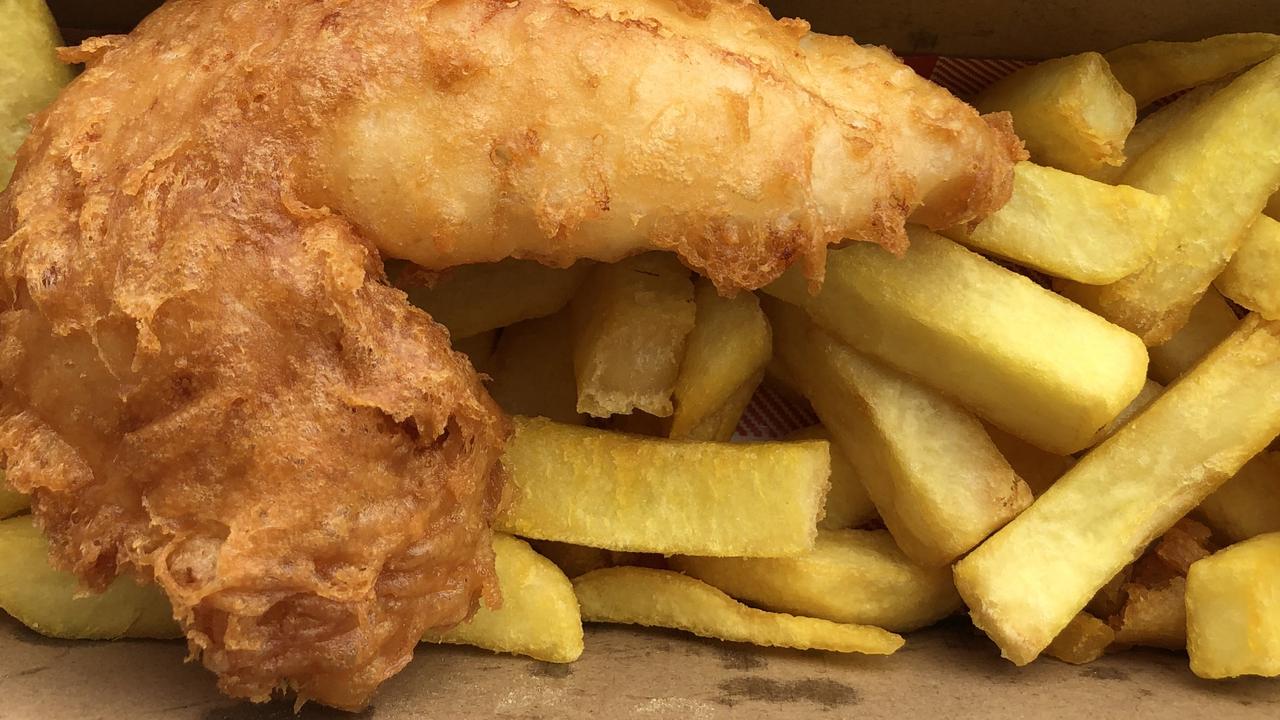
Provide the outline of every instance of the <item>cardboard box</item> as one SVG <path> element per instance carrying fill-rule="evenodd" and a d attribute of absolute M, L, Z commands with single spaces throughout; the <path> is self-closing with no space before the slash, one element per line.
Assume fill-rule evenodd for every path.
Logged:
<path fill-rule="evenodd" d="M 1139 650 L 1110 656 L 1080 668 L 1045 658 L 1021 670 L 1001 660 L 995 647 L 961 617 L 933 629 L 911 635 L 906 649 L 889 658 L 794 652 L 704 640 L 669 631 L 603 626 L 588 626 L 586 654 L 573 665 L 555 665 L 457 647 L 422 647 L 414 663 L 384 686 L 369 709 L 356 716 L 314 706 L 304 708 L 301 718 L 602 718 L 629 717 L 662 719 L 859 717 L 1108 718 L 1280 718 L 1280 681 L 1257 679 L 1212 683 L 1193 677 L 1182 654 Z M 1045 3 L 1004 0 L 888 0 L 845 3 L 828 0 L 776 0 L 776 13 L 810 18 L 819 30 L 854 34 L 860 41 L 886 44 L 905 54 L 926 53 L 994 57 L 1044 57 L 1156 38 L 1191 39 L 1223 31 L 1280 31 L 1276 0 L 1080 0 Z M 258 720 L 294 718 L 291 704 L 247 705 L 219 696 L 211 675 L 194 663 L 182 663 L 187 651 L 181 643 L 137 642 L 95 643 L 55 641 L 40 637 L 7 618 L 0 618 L 0 719 L 92 719 Z M 70 41 L 94 32 L 124 32 L 157 2 L 153 0 L 52 0 Z"/>

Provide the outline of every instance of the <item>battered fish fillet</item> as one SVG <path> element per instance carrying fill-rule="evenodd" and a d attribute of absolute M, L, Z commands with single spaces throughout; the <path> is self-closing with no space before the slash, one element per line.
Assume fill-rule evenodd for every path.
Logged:
<path fill-rule="evenodd" d="M 363 706 L 379 683 L 406 664 L 420 635 L 466 619 L 483 593 L 496 603 L 489 528 L 502 487 L 497 460 L 508 426 L 465 359 L 449 349 L 447 334 L 385 282 L 380 254 L 408 258 L 432 269 L 516 255 L 562 265 L 582 256 L 610 260 L 649 247 L 671 249 L 727 291 L 761 285 L 802 259 L 817 281 L 826 244 L 850 237 L 902 249 L 907 217 L 939 227 L 978 219 L 1004 202 L 1020 147 L 1003 120 L 987 121 L 883 52 L 808 33 L 802 22 L 775 22 L 753 2 L 534 0 L 177 0 L 161 8 L 128 37 L 99 37 L 66 54 L 89 67 L 35 123 L 0 206 L 0 440 L 10 482 L 33 496 L 35 516 L 50 537 L 54 560 L 96 589 L 127 568 L 164 588 L 196 654 L 232 695 L 263 701 L 277 688 L 346 709 Z"/>

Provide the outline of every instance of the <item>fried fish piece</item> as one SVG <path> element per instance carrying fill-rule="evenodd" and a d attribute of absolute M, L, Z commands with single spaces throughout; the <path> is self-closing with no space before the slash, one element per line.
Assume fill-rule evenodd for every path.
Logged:
<path fill-rule="evenodd" d="M 1005 201 L 1021 147 L 1002 117 L 987 120 L 881 51 L 810 33 L 801 21 L 776 22 L 755 2 L 576 0 L 352 0 L 342 3 L 173 0 L 128 35 L 93 39 L 64 55 L 89 67 L 35 122 L 0 207 L 0 446 L 13 487 L 28 492 L 57 564 L 99 589 L 124 569 L 155 580 L 168 595 L 191 646 L 230 694 L 262 701 L 278 688 L 339 707 L 360 708 L 380 682 L 404 666 L 418 636 L 467 618 L 483 592 L 496 602 L 489 529 L 502 484 L 495 465 L 508 426 L 464 357 L 450 351 L 446 333 L 386 283 L 381 256 L 408 258 L 432 270 L 515 255 L 563 266 L 583 256 L 611 260 L 645 248 L 671 249 L 726 291 L 763 284 L 800 259 L 819 280 L 825 244 L 851 238 L 903 248 L 907 217 L 939 227 L 981 218 Z"/>

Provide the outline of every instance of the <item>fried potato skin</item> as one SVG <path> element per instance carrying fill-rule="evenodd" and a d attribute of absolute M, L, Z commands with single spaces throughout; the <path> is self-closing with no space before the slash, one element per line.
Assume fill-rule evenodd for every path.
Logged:
<path fill-rule="evenodd" d="M 31 496 L 36 521 L 50 537 L 54 562 L 99 590 L 125 569 L 158 583 L 170 600 L 192 647 L 230 695 L 265 701 L 276 688 L 345 709 L 362 707 L 380 682 L 403 667 L 424 630 L 456 624 L 473 613 L 482 594 L 497 603 L 489 529 L 501 489 L 497 460 L 508 425 L 464 357 L 450 350 L 446 332 L 386 284 L 380 254 L 343 219 L 297 199 L 294 157 L 317 131 L 313 124 L 361 89 L 355 78 L 368 67 L 352 59 L 349 77 L 314 72 L 338 34 L 312 32 L 323 22 L 320 6 L 290 7 L 291 22 L 263 14 L 256 3 L 175 3 L 152 15 L 131 38 L 96 38 L 69 55 L 91 65 L 36 122 L 0 208 L 0 448 L 12 487 Z M 212 33 L 245 41 L 232 47 L 208 41 Z M 262 61 L 297 54 L 276 66 Z"/>

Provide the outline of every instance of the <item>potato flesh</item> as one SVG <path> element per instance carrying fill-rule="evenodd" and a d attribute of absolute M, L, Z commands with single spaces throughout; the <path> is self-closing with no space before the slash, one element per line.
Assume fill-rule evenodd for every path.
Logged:
<path fill-rule="evenodd" d="M 506 259 L 495 263 L 460 266 L 448 271 L 428 287 L 414 282 L 397 282 L 408 294 L 410 302 L 428 312 L 432 318 L 449 329 L 453 339 L 464 338 L 526 320 L 550 315 L 565 307 L 574 296 L 591 268 L 591 263 L 580 262 L 569 268 L 551 268 L 528 260 Z"/>
<path fill-rule="evenodd" d="M 73 69 L 58 59 L 55 48 L 63 44 L 56 23 L 44 0 L 9 0 L 0 9 L 5 24 L 0 29 L 0 191 L 6 187 L 14 167 L 15 153 L 27 135 L 29 128 L 28 117 L 44 108 L 73 76 Z"/>
<path fill-rule="evenodd" d="M 673 393 L 675 405 L 669 435 L 674 438 L 715 439 L 711 437 L 694 437 L 693 432 L 698 426 L 730 403 L 739 404 L 743 392 L 753 392 L 772 354 L 771 332 L 756 295 L 742 292 L 733 298 L 721 297 L 709 280 L 703 278 L 698 281 L 695 292 L 696 322 L 688 337 L 683 359 Z M 727 419 L 709 426 L 722 427 Z"/>
<path fill-rule="evenodd" d="M 1115 631 L 1103 621 L 1086 612 L 1080 612 L 1063 630 L 1045 650 L 1045 654 L 1071 664 L 1088 664 L 1100 658 L 1115 640 Z"/>
<path fill-rule="evenodd" d="M 957 612 L 962 606 L 948 567 L 924 568 L 906 558 L 887 531 L 836 530 L 820 532 L 813 552 L 793 558 L 713 558 L 676 556 L 669 561 L 672 568 L 709 584 L 739 600 L 764 609 L 844 623 L 872 625 L 896 632 L 907 632 L 928 626 Z"/>
<path fill-rule="evenodd" d="M 541 419 L 515 418 L 515 432 L 503 456 L 511 491 L 510 501 L 495 523 L 497 529 L 521 536 L 624 551 L 721 556 L 788 556 L 811 550 L 830 472 L 829 450 L 825 441 L 735 444 L 668 440 L 562 425 Z"/>
<path fill-rule="evenodd" d="M 45 636 L 66 639 L 104 640 L 123 638 L 180 638 L 182 633 L 173 617 L 170 603 L 160 589 L 153 585 L 139 585 L 129 576 L 118 577 L 104 593 L 79 596 L 81 589 L 74 575 L 54 569 L 49 565 L 47 541 L 27 515 L 0 522 L 0 608 L 31 629 Z"/>
<path fill-rule="evenodd" d="M 1239 327 L 1240 321 L 1224 298 L 1215 290 L 1210 288 L 1192 309 L 1188 322 L 1167 342 L 1149 349 L 1150 359 L 1150 374 L 1153 380 L 1164 385 L 1170 384 L 1190 369 Z"/>
<path fill-rule="evenodd" d="M 1136 274 L 1104 287 L 1064 284 L 1060 289 L 1073 299 L 1143 338 L 1148 345 L 1159 345 L 1174 335 L 1185 323 L 1196 302 L 1226 266 L 1271 195 L 1280 187 L 1280 55 L 1255 67 L 1200 104 L 1133 163 L 1120 179 L 1123 184 L 1168 197 L 1171 209 L 1169 230 L 1159 240 L 1152 262 Z"/>
<path fill-rule="evenodd" d="M 502 606 L 495 611 L 482 606 L 470 620 L 440 635 L 431 634 L 424 639 L 430 642 L 470 645 L 498 652 L 522 655 L 547 662 L 564 663 L 575 661 L 583 652 L 583 633 L 576 595 L 568 578 L 554 563 L 537 553 L 524 540 L 496 533 L 493 538 L 496 572 L 503 599 Z"/>
<path fill-rule="evenodd" d="M 674 572 L 644 568 L 623 567 L 598 570 L 577 578 L 574 583 L 584 619 L 588 621 L 632 624 L 678 629 L 704 637 L 768 646 L 883 655 L 892 654 L 904 644 L 900 636 L 877 627 L 834 623 L 826 620 L 768 612 L 747 607 L 706 583 Z"/>
<path fill-rule="evenodd" d="M 1280 319 L 1280 222 L 1266 215 L 1262 215 L 1257 218 L 1245 237 L 1239 249 L 1225 269 L 1215 282 L 1218 289 L 1226 296 L 1238 304 L 1272 320 Z"/>
<path fill-rule="evenodd" d="M 1148 356 L 1141 340 L 1018 274 L 1001 267 L 932 232 L 911 227 L 911 249 L 899 259 L 865 242 L 829 252 L 825 283 L 818 295 L 810 295 L 804 277 L 793 268 L 765 291 L 805 309 L 814 320 L 850 346 L 914 376 L 959 401 L 981 417 L 1040 448 L 1063 455 L 1088 447 L 1097 433 L 1129 404 L 1144 384 Z"/>
<path fill-rule="evenodd" d="M 1174 101 L 1150 114 L 1137 123 L 1126 139 L 1125 146 L 1125 162 L 1118 166 L 1105 166 L 1090 174 L 1091 178 L 1114 185 L 1118 183 L 1130 166 L 1150 149 L 1172 128 L 1183 121 L 1191 112 L 1216 92 L 1227 85 L 1227 79 L 1198 87 L 1182 95 Z"/>
<path fill-rule="evenodd" d="M 856 470 L 835 444 L 831 434 L 820 424 L 793 432 L 787 436 L 786 440 L 822 440 L 830 442 L 831 465 L 830 488 L 826 496 L 824 517 L 819 523 L 819 529 L 836 530 L 857 527 L 877 518 L 878 512 Z"/>
<path fill-rule="evenodd" d="M 844 454 L 856 470 L 887 528 L 907 556 L 925 567 L 942 567 L 969 550 L 1031 503 L 1031 491 L 1004 460 L 976 418 L 954 402 L 898 372 L 856 353 L 816 326 L 798 309 L 772 300 L 767 306 L 774 329 L 776 350 Z"/>
<path fill-rule="evenodd" d="M 1187 579 L 1186 598 L 1188 649 L 1192 671 L 1199 677 L 1213 679 L 1236 677 L 1244 675 L 1280 676 L 1280 533 L 1271 533 L 1231 547 L 1192 565 Z"/>
<path fill-rule="evenodd" d="M 1237 474 L 1200 504 L 1196 514 L 1221 537 L 1231 542 L 1241 542 L 1259 535 L 1280 531 L 1280 454 L 1269 452 L 1254 457 Z"/>
<path fill-rule="evenodd" d="M 577 381 L 577 411 L 597 417 L 630 413 L 636 409 L 662 418 L 673 414 L 672 399 L 688 337 L 695 324 L 694 290 L 690 274 L 671 254 L 646 253 L 613 264 L 596 266 L 572 304 L 574 369 Z"/>
<path fill-rule="evenodd" d="M 1112 186 L 1070 173 L 1025 162 L 1016 165 L 1011 201 L 970 230 L 962 226 L 945 231 L 945 235 L 963 244 L 1054 276 L 1096 285 L 1115 282 L 1143 268 L 1150 260 L 1155 248 L 1155 238 L 1167 228 L 1169 209 L 1167 199 L 1126 186 Z"/>
<path fill-rule="evenodd" d="M 568 313 L 564 311 L 546 317 L 525 321 L 504 329 L 499 339 L 492 364 L 490 394 L 508 414 L 546 417 L 561 423 L 581 424 L 586 420 L 577 410 L 577 389 L 572 356 L 572 337 Z"/>
<path fill-rule="evenodd" d="M 1241 33 L 1214 36 L 1197 42 L 1143 42 L 1119 48 L 1105 54 L 1113 75 L 1134 99 L 1139 108 L 1172 94 L 1234 74 L 1280 52 L 1280 36 L 1266 33 Z"/>
<path fill-rule="evenodd" d="M 1280 432 L 1280 325 L 1251 317 L 1230 338 L 1126 427 L 1086 456 L 1027 510 L 955 566 L 957 586 L 976 625 L 992 637 L 1010 660 L 1022 666 L 1035 658 L 1108 581 L 1137 556 L 1145 547 L 1239 470 Z"/>
<path fill-rule="evenodd" d="M 983 112 L 1009 111 L 1013 117 L 1014 127 L 1035 162 L 1086 176 L 1099 167 L 1121 164 L 1124 158 L 1124 142 L 1136 119 L 1136 107 L 1134 101 L 1112 74 L 1104 58 L 1097 53 L 1089 52 L 1042 62 L 1015 72 L 980 94 L 973 104 Z"/>

